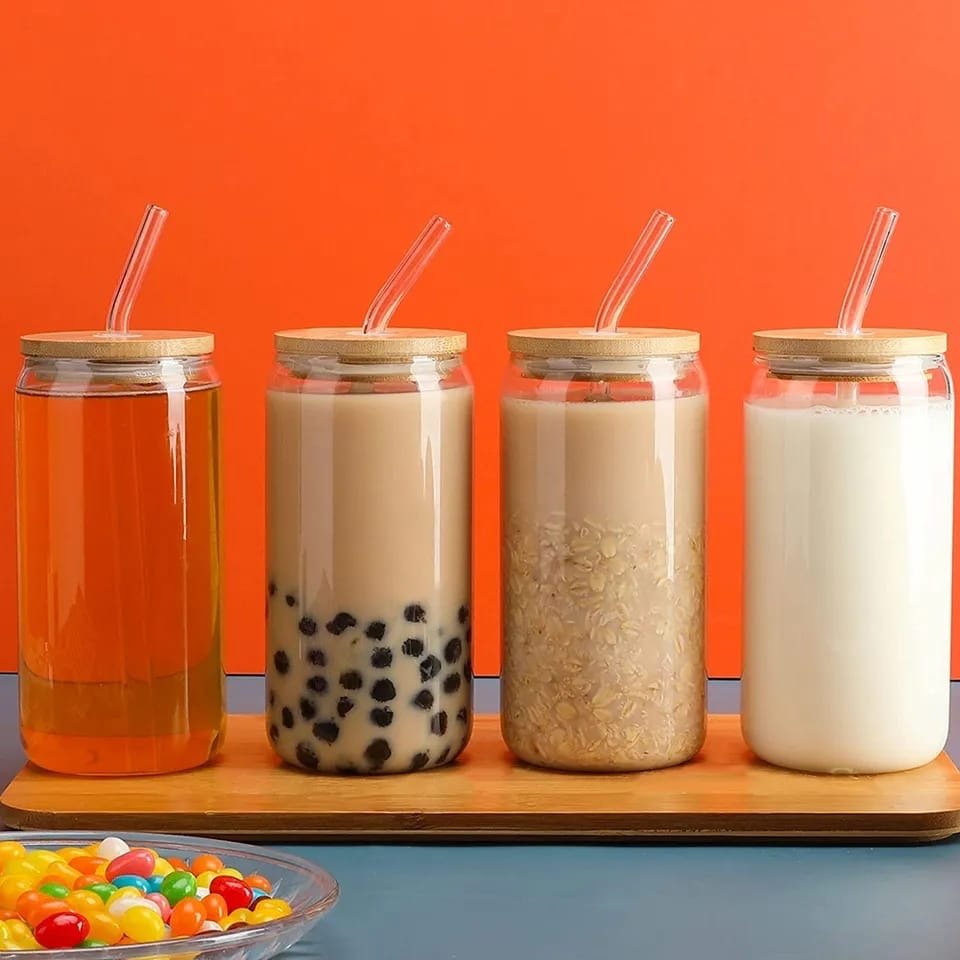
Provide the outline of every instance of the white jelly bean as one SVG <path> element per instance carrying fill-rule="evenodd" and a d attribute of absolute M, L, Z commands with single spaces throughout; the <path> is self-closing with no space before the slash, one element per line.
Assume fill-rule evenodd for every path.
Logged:
<path fill-rule="evenodd" d="M 117 919 L 123 915 L 128 910 L 136 906 L 145 907 L 154 911 L 157 915 L 162 916 L 162 912 L 160 906 L 152 901 L 145 898 L 144 897 L 122 897 L 116 900 L 108 906 L 108 911 L 113 918 Z"/>
<path fill-rule="evenodd" d="M 129 852 L 130 848 L 128 844 L 122 839 L 118 837 L 107 837 L 99 844 L 97 856 L 110 861 L 123 854 Z"/>
<path fill-rule="evenodd" d="M 205 887 L 198 887 L 196 892 L 194 896 L 201 900 L 210 894 L 209 888 Z"/>
<path fill-rule="evenodd" d="M 203 924 L 200 929 L 199 933 L 214 932 L 222 932 L 222 928 L 219 923 L 209 920 L 203 922 Z"/>

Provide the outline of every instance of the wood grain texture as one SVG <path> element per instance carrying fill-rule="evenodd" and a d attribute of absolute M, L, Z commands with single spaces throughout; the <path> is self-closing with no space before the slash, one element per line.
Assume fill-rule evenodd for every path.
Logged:
<path fill-rule="evenodd" d="M 440 770 L 400 776 L 343 777 L 308 774 L 282 765 L 269 750 L 260 716 L 231 716 L 225 753 L 211 766 L 180 774 L 138 778 L 77 778 L 47 773 L 27 765 L 0 798 L 0 811 L 8 826 L 19 829 L 88 829 L 107 832 L 145 830 L 255 839 L 379 840 L 415 841 L 473 839 L 516 841 L 545 839 L 642 841 L 657 840 L 931 841 L 960 833 L 960 773 L 945 754 L 925 767 L 905 773 L 858 777 L 835 777 L 787 772 L 755 760 L 743 744 L 736 715 L 710 716 L 707 743 L 697 759 L 683 766 L 639 774 L 585 775 L 541 770 L 515 762 L 502 743 L 496 717 L 478 717 L 470 745 L 458 762 Z"/>

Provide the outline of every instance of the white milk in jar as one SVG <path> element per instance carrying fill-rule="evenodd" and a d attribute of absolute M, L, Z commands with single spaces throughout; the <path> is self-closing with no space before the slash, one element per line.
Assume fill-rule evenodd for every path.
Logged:
<path fill-rule="evenodd" d="M 946 741 L 949 705 L 954 413 L 951 380 L 943 358 L 946 335 L 921 331 L 868 330 L 850 339 L 811 329 L 756 334 L 757 372 L 745 410 L 745 563 L 743 729 L 748 744 L 765 761 L 797 769 L 833 773 L 876 773 L 913 768 L 935 759 Z"/>

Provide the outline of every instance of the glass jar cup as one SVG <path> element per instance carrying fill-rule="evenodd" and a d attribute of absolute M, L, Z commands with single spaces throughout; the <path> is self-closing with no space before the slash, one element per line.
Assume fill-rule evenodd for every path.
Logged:
<path fill-rule="evenodd" d="M 27 758 L 45 769 L 72 774 L 154 774 L 202 765 L 218 751 L 225 724 L 221 646 L 221 486 L 219 378 L 212 362 L 213 335 L 178 331 L 141 331 L 123 336 L 88 332 L 31 335 L 21 339 L 24 364 L 16 388 L 16 451 L 19 582 L 20 722 Z"/>
<path fill-rule="evenodd" d="M 512 356 L 502 399 L 503 642 L 501 726 L 508 746 L 522 760 L 547 767 L 597 771 L 640 770 L 682 763 L 698 753 L 705 736 L 704 601 L 704 487 L 707 398 L 697 333 L 679 330 L 625 329 L 609 334 L 556 329 L 518 331 L 507 335 Z"/>
<path fill-rule="evenodd" d="M 277 333 L 277 365 L 267 396 L 267 627 L 268 734 L 273 748 L 285 761 L 320 772 L 379 773 L 414 771 L 450 763 L 464 748 L 471 730 L 471 468 L 473 388 L 462 357 L 467 337 L 455 331 L 396 329 L 366 336 L 355 330 L 317 329 Z"/>
<path fill-rule="evenodd" d="M 830 330 L 763 331 L 754 335 L 754 376 L 745 408 L 745 529 L 743 729 L 747 743 L 764 761 L 813 772 L 869 774 L 913 768 L 936 758 L 946 742 L 949 707 L 954 415 L 952 380 L 944 358 L 947 335 L 931 331 L 871 329 L 849 338 Z"/>

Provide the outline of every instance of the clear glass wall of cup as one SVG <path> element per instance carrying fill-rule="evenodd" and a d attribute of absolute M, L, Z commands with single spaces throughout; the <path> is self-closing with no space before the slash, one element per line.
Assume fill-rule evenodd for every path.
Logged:
<path fill-rule="evenodd" d="M 746 487 L 743 726 L 747 742 L 761 759 L 787 767 L 816 772 L 869 774 L 913 768 L 934 759 L 945 745 L 949 708 L 954 416 L 952 381 L 945 360 L 946 334 L 925 331 L 868 329 L 847 337 L 832 330 L 767 331 L 756 334 L 753 382 L 745 405 Z"/>
<path fill-rule="evenodd" d="M 516 331 L 508 336 L 512 359 L 502 398 L 503 646 L 501 723 L 507 745 L 522 760 L 546 767 L 600 771 L 641 770 L 678 764 L 695 756 L 704 741 L 704 487 L 707 398 L 697 333 L 679 330 L 622 328 L 611 333 L 565 329 Z"/>
<path fill-rule="evenodd" d="M 372 334 L 324 328 L 277 333 L 277 365 L 267 396 L 267 726 L 271 744 L 280 757 L 303 768 L 325 772 L 390 773 L 432 768 L 452 761 L 465 746 L 471 730 L 471 459 L 473 387 L 462 357 L 467 338 L 460 332 L 394 328 Z"/>
<path fill-rule="evenodd" d="M 39 334 L 22 338 L 23 366 L 16 388 L 16 448 L 19 569 L 20 729 L 28 758 L 45 769 L 74 774 L 146 774 L 182 770 L 203 764 L 217 752 L 225 726 L 221 650 L 221 525 L 219 379 L 212 362 L 213 335 L 178 331 Z"/>

